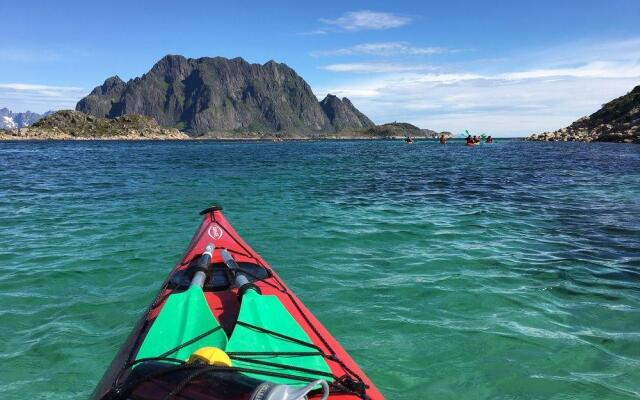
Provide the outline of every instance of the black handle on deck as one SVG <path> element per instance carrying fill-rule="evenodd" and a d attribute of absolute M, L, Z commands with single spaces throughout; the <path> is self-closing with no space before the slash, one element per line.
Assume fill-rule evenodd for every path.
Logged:
<path fill-rule="evenodd" d="M 262 294 L 260 290 L 255 284 L 251 283 L 247 277 L 242 271 L 237 263 L 230 254 L 227 249 L 222 249 L 221 252 L 222 258 L 225 264 L 230 270 L 234 277 L 234 285 L 238 290 L 239 297 L 241 296 L 248 290 L 255 290 L 258 294 Z"/>

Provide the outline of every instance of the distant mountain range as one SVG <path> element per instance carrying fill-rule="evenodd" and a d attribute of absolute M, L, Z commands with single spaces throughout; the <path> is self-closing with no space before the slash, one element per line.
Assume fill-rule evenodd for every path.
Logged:
<path fill-rule="evenodd" d="M 23 128 L 31 125 L 39 120 L 45 116 L 49 115 L 53 113 L 53 111 L 49 111 L 43 114 L 33 113 L 35 112 L 28 111 L 21 113 L 15 113 L 6 108 L 0 108 L 0 129 L 10 129 Z"/>
<path fill-rule="evenodd" d="M 76 110 L 97 117 L 113 118 L 127 114 L 139 114 L 153 117 L 162 126 L 177 128 L 193 136 L 214 136 L 221 132 L 241 134 L 249 132 L 288 133 L 312 137 L 323 133 L 372 128 L 376 125 L 347 99 L 329 95 L 319 102 L 308 84 L 292 69 L 285 64 L 270 61 L 264 64 L 251 64 L 240 58 L 229 59 L 221 57 L 192 59 L 177 55 L 168 55 L 159 60 L 147 73 L 126 83 L 116 76 L 110 78 L 77 103 Z"/>
<path fill-rule="evenodd" d="M 582 118 L 574 122 L 570 126 L 551 132 L 546 132 L 529 136 L 527 140 L 542 141 L 595 141 L 640 143 L 640 84 L 630 92 L 603 105 L 601 109 L 587 117 Z"/>

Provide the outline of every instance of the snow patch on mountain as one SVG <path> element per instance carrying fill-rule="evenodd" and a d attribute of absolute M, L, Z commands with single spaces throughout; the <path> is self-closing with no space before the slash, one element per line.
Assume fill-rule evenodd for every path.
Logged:
<path fill-rule="evenodd" d="M 1 121 L 0 124 L 0 128 L 5 129 L 13 129 L 17 128 L 16 124 L 15 123 L 11 117 L 7 116 L 3 116 Z"/>
<path fill-rule="evenodd" d="M 0 129 L 12 129 L 28 127 L 42 118 L 53 113 L 51 110 L 43 114 L 40 114 L 29 111 L 24 112 L 20 113 L 14 113 L 6 107 L 0 109 Z"/>

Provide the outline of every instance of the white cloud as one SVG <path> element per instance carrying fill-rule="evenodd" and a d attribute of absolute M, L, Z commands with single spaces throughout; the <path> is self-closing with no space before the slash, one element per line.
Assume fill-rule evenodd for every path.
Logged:
<path fill-rule="evenodd" d="M 592 78 L 633 78 L 640 77 L 640 60 L 633 62 L 593 62 L 573 67 L 557 68 L 544 68 L 493 74 L 460 73 L 426 74 L 416 78 L 424 81 L 437 82 L 449 82 L 453 81 L 477 79 L 514 81 L 515 80 L 535 79 Z M 439 66 L 420 64 L 388 63 L 339 63 L 320 67 L 321 69 L 336 72 L 374 73 L 407 72 L 442 70 Z"/>
<path fill-rule="evenodd" d="M 527 71 L 515 72 L 501 74 L 500 77 L 505 79 L 512 80 L 543 78 L 560 78 L 564 77 L 583 78 L 629 78 L 640 77 L 640 63 L 611 62 L 597 61 L 575 67 L 565 68 L 536 69 Z"/>
<path fill-rule="evenodd" d="M 423 56 L 443 53 L 451 51 L 440 47 L 414 47 L 405 42 L 382 42 L 378 43 L 369 43 L 359 44 L 351 47 L 328 50 L 319 50 L 311 52 L 311 55 L 315 57 L 328 56 L 366 55 L 384 56 L 401 55 L 412 55 Z"/>
<path fill-rule="evenodd" d="M 640 40 L 630 40 L 622 42 L 613 42 L 610 47 L 604 43 L 568 46 L 544 50 L 545 60 L 532 51 L 524 57 L 513 56 L 507 61 L 484 64 L 475 59 L 467 63 L 467 67 L 484 72 L 476 72 L 459 66 L 388 63 L 361 63 L 333 64 L 321 68 L 343 74 L 350 80 L 317 91 L 319 98 L 328 93 L 349 97 L 358 108 L 378 123 L 401 119 L 425 128 L 458 131 L 468 129 L 506 136 L 521 135 L 564 127 L 580 117 L 593 113 L 604 103 L 625 94 L 640 83 Z M 513 65 L 530 64 L 529 68 L 507 69 Z M 570 64 L 558 60 L 571 60 Z M 529 62 L 532 55 L 536 62 Z"/>
<path fill-rule="evenodd" d="M 551 80 L 545 79 L 530 79 L 519 81 L 476 79 L 467 79 L 463 76 L 408 74 L 395 74 L 357 84 L 334 87 L 319 92 L 320 97 L 326 92 L 350 98 L 359 109 L 379 123 L 395 120 L 403 120 L 425 128 L 458 131 L 465 129 L 481 130 L 504 136 L 522 135 L 565 127 L 576 119 L 595 111 L 604 103 L 629 91 L 640 81 L 636 78 L 600 78 Z"/>
<path fill-rule="evenodd" d="M 45 50 L 36 50 L 17 48 L 4 48 L 0 50 L 0 61 L 16 63 L 26 63 L 47 62 L 56 61 L 61 58 L 58 54 Z"/>
<path fill-rule="evenodd" d="M 562 68 L 568 66 L 601 61 L 620 62 L 638 62 L 640 59 L 640 37 L 617 40 L 600 42 L 588 41 L 582 41 L 564 44 L 535 51 L 530 51 L 526 54 L 518 55 L 518 58 L 522 59 L 532 64 L 538 63 L 540 59 L 545 61 L 546 68 Z"/>
<path fill-rule="evenodd" d="M 324 70 L 336 72 L 367 73 L 379 73 L 402 72 L 413 72 L 434 70 L 434 67 L 426 64 L 414 64 L 388 63 L 346 63 L 344 64 L 332 64 L 321 67 L 320 68 Z"/>
<path fill-rule="evenodd" d="M 58 86 L 24 83 L 0 83 L 0 104 L 16 112 L 24 111 L 28 109 L 37 112 L 42 112 L 50 110 L 67 109 L 73 109 L 78 100 L 87 95 L 87 90 L 83 88 L 71 86 Z"/>
<path fill-rule="evenodd" d="M 395 75 L 369 81 L 360 84 L 331 88 L 325 91 L 351 98 L 360 109 L 379 123 L 394 120 L 404 120 L 430 129 L 460 131 L 464 129 L 479 129 L 501 135 L 520 135 L 563 127 L 580 117 L 592 113 L 604 103 L 627 92 L 637 83 L 639 78 L 592 78 L 551 80 L 534 78 L 520 81 L 513 81 L 467 77 L 463 75 L 395 74 Z"/>
<path fill-rule="evenodd" d="M 411 22 L 411 18 L 386 12 L 378 12 L 366 10 L 348 12 L 337 18 L 333 19 L 323 19 L 319 20 L 329 28 L 329 27 L 343 31 L 350 31 L 348 32 L 367 30 L 382 30 L 404 26 Z M 320 29 L 324 34 L 327 29 Z"/>
<path fill-rule="evenodd" d="M 301 33 L 301 35 L 324 35 L 330 32 L 326 29 L 319 28 L 311 31 Z"/>
<path fill-rule="evenodd" d="M 7 89 L 11 89 L 21 91 L 45 91 L 50 93 L 61 94 L 67 91 L 85 90 L 79 87 L 55 86 L 34 84 L 22 83 L 0 83 L 0 88 Z"/>

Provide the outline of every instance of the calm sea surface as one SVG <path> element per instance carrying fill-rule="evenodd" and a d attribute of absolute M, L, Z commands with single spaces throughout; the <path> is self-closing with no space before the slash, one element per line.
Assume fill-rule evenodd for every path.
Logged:
<path fill-rule="evenodd" d="M 0 398 L 5 399 L 68 399 L 88 396 L 133 325 L 187 245 L 200 220 L 198 213 L 210 200 L 223 203 L 228 219 L 251 246 L 262 254 L 360 364 L 389 399 L 640 399 L 640 145 L 500 142 L 475 148 L 453 143 L 349 142 L 227 143 L 199 142 L 92 142 L 16 143 L 0 142 Z"/>

